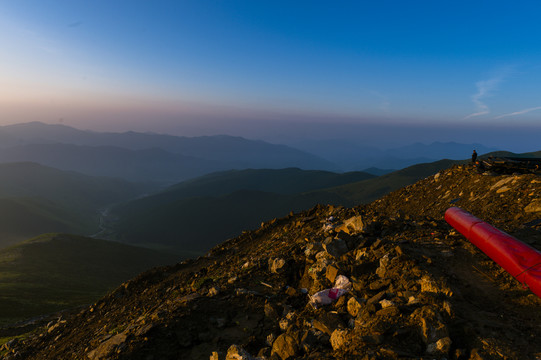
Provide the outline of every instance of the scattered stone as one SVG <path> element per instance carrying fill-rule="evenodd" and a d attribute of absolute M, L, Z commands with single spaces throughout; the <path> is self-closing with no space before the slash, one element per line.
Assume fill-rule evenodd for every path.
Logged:
<path fill-rule="evenodd" d="M 333 331 L 340 327 L 343 327 L 343 323 L 338 314 L 333 312 L 328 312 L 321 314 L 318 318 L 313 321 L 313 326 L 320 331 L 327 334 L 327 335 L 331 336 Z"/>
<path fill-rule="evenodd" d="M 114 336 L 103 342 L 95 349 L 89 352 L 87 355 L 90 360 L 95 360 L 106 359 L 115 351 L 117 347 L 125 342 L 127 338 L 127 334 L 121 333 Z"/>
<path fill-rule="evenodd" d="M 447 327 L 439 320 L 433 314 L 429 314 L 430 317 L 421 317 L 421 334 L 424 341 L 427 344 L 433 343 L 440 339 L 447 337 L 449 335 Z"/>
<path fill-rule="evenodd" d="M 379 302 L 383 310 L 384 309 L 395 305 L 392 301 L 385 299 Z"/>
<path fill-rule="evenodd" d="M 283 271 L 286 264 L 286 262 L 284 259 L 280 258 L 277 258 L 273 259 L 269 259 L 269 268 L 271 272 L 272 273 L 276 273 L 276 274 Z"/>
<path fill-rule="evenodd" d="M 206 358 L 213 349 L 211 360 L 224 360 L 229 344 L 243 344 L 229 354 L 230 358 L 262 360 L 351 358 L 378 359 L 526 359 L 541 357 L 541 346 L 535 339 L 541 337 L 537 312 L 539 299 L 521 288 L 519 284 L 445 223 L 442 217 L 450 199 L 461 199 L 459 204 L 468 211 L 537 248 L 541 248 L 539 233 L 541 204 L 537 174 L 492 177 L 470 174 L 471 166 L 441 171 L 435 187 L 430 177 L 369 204 L 350 209 L 319 206 L 300 214 L 266 223 L 264 228 L 247 232 L 214 248 L 204 257 L 184 261 L 177 265 L 144 273 L 88 308 L 65 316 L 69 321 L 60 327 L 56 319 L 36 333 L 4 345 L 0 353 L 8 360 L 18 359 L 37 360 L 53 358 L 88 359 L 110 359 L 136 357 L 146 360 L 177 358 L 180 353 L 186 358 Z M 347 275 L 354 287 L 349 293 L 333 300 L 332 305 L 314 309 L 308 305 L 308 296 L 301 296 L 299 289 L 306 288 L 311 295 L 328 288 L 339 274 Z M 326 233 L 320 229 L 327 216 L 335 216 L 330 223 L 342 225 L 360 213 L 365 226 L 360 235 L 351 227 Z M 494 280 L 490 307 L 486 307 L 479 280 L 482 272 Z M 341 241 L 346 244 L 339 253 L 335 247 Z M 480 272 L 462 271 L 472 265 Z M 494 183 L 508 179 L 490 191 Z M 453 297 L 450 285 L 459 295 Z"/>
<path fill-rule="evenodd" d="M 446 338 L 439 339 L 436 343 L 436 349 L 435 349 L 437 353 L 446 355 L 447 354 L 449 353 L 452 343 L 451 339 L 448 337 L 444 337 Z"/>
<path fill-rule="evenodd" d="M 220 292 L 220 287 L 216 286 L 214 286 L 209 289 L 208 294 L 209 297 L 213 297 L 219 294 Z"/>
<path fill-rule="evenodd" d="M 385 291 L 382 291 L 380 292 L 369 299 L 366 301 L 367 305 L 369 305 L 373 304 L 378 303 L 382 300 L 386 293 Z"/>
<path fill-rule="evenodd" d="M 290 359 L 294 359 L 300 350 L 299 345 L 293 337 L 287 334 L 282 334 L 274 341 L 271 354 L 277 354 L 283 360 Z"/>
<path fill-rule="evenodd" d="M 267 358 L 271 357 L 272 348 L 270 347 L 264 347 L 260 349 L 257 355 L 258 358 L 262 360 L 265 359 L 269 359 Z"/>
<path fill-rule="evenodd" d="M 280 316 L 280 310 L 277 305 L 269 302 L 267 302 L 264 307 L 264 311 L 265 315 L 266 316 L 272 319 L 278 319 Z"/>
<path fill-rule="evenodd" d="M 299 292 L 294 287 L 288 286 L 286 290 L 286 294 L 289 296 L 294 297 L 299 295 Z"/>
<path fill-rule="evenodd" d="M 346 242 L 341 239 L 337 238 L 339 239 L 333 239 L 330 243 L 326 244 L 323 245 L 324 248 L 326 252 L 330 255 L 335 258 L 339 258 L 343 255 L 349 251 L 347 247 Z"/>
<path fill-rule="evenodd" d="M 155 327 L 155 324 L 153 323 L 148 323 L 146 324 L 145 324 L 138 329 L 137 330 L 134 334 L 136 336 L 143 336 L 146 334 Z"/>
<path fill-rule="evenodd" d="M 348 234 L 353 234 L 362 232 L 365 228 L 363 221 L 361 216 L 355 216 L 344 221 L 344 223 L 336 228 L 335 231 L 342 231 Z"/>
<path fill-rule="evenodd" d="M 295 319 L 295 313 L 293 312 L 289 312 L 286 316 L 279 321 L 279 326 L 282 331 L 285 331 L 294 323 Z"/>
<path fill-rule="evenodd" d="M 350 342 L 349 331 L 344 329 L 337 329 L 333 331 L 333 332 L 330 339 L 331 345 L 334 350 L 337 350 L 346 346 L 350 344 Z"/>
<path fill-rule="evenodd" d="M 390 306 L 376 312 L 377 317 L 378 316 L 387 317 L 395 317 L 399 315 L 400 315 L 400 311 L 398 307 L 394 306 Z"/>
<path fill-rule="evenodd" d="M 315 242 L 313 243 L 309 243 L 306 248 L 304 252 L 305 256 L 308 258 L 310 258 L 314 256 L 319 252 L 323 251 L 324 250 L 322 244 L 319 242 Z"/>
<path fill-rule="evenodd" d="M 428 276 L 423 276 L 419 282 L 421 286 L 421 291 L 424 292 L 440 293 L 444 294 L 448 296 L 452 296 L 453 294 L 452 290 L 446 285 L 441 282 L 442 281 L 437 281 Z"/>
<path fill-rule="evenodd" d="M 234 344 L 230 346 L 227 352 L 225 360 L 253 360 L 252 356 L 240 346 Z"/>
<path fill-rule="evenodd" d="M 270 333 L 272 334 L 267 335 L 266 339 L 266 343 L 267 345 L 272 347 L 273 344 L 277 337 L 276 336 L 274 333 Z"/>
<path fill-rule="evenodd" d="M 541 212 L 541 200 L 535 200 L 527 205 L 524 209 L 525 212 L 528 213 L 536 213 Z"/>
<path fill-rule="evenodd" d="M 347 308 L 348 312 L 351 316 L 356 317 L 359 313 L 362 307 L 361 301 L 359 301 L 356 297 L 352 297 L 348 300 L 347 304 Z"/>
<path fill-rule="evenodd" d="M 339 271 L 338 268 L 332 265 L 330 265 L 326 267 L 326 278 L 333 284 Z"/>
<path fill-rule="evenodd" d="M 501 187 L 506 184 L 512 180 L 513 180 L 513 177 L 507 177 L 499 181 L 490 187 L 490 190 L 494 190 Z"/>
<path fill-rule="evenodd" d="M 408 299 L 408 305 L 414 305 L 419 303 L 420 302 L 419 299 L 418 299 L 414 296 L 410 296 Z"/>

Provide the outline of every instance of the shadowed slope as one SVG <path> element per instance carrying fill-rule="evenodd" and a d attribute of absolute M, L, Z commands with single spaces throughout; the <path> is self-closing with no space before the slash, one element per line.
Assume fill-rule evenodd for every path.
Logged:
<path fill-rule="evenodd" d="M 154 266 L 177 262 L 179 257 L 150 250 L 112 242 L 64 234 L 45 234 L 33 239 L 25 241 L 0 251 L 0 322 L 6 322 L 52 312 L 92 302 L 131 277 Z"/>

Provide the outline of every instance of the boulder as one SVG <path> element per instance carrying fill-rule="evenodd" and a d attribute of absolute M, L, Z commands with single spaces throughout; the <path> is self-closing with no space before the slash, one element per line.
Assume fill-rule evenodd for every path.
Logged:
<path fill-rule="evenodd" d="M 121 333 L 114 336 L 103 342 L 95 349 L 89 352 L 87 355 L 90 360 L 94 360 L 107 359 L 116 349 L 119 346 L 125 342 L 127 338 L 127 334 Z"/>
<path fill-rule="evenodd" d="M 342 225 L 339 226 L 334 230 L 338 232 L 342 231 L 348 234 L 352 234 L 362 232 L 365 228 L 365 226 L 361 216 L 359 215 L 360 216 L 355 216 L 344 221 Z"/>
<path fill-rule="evenodd" d="M 280 258 L 276 258 L 274 259 L 269 259 L 269 269 L 271 272 L 272 273 L 280 273 L 283 271 L 286 264 L 286 262 L 284 259 Z"/>
<path fill-rule="evenodd" d="M 448 286 L 441 281 L 437 281 L 432 278 L 428 276 L 423 276 L 419 282 L 421 286 L 421 291 L 424 292 L 436 293 L 437 294 L 441 293 L 448 296 L 452 296 L 453 292 Z"/>
<path fill-rule="evenodd" d="M 330 255 L 335 258 L 339 258 L 343 255 L 347 253 L 349 250 L 348 250 L 346 242 L 341 239 L 337 238 L 339 239 L 334 239 L 330 242 L 326 244 L 323 245 L 326 252 Z"/>
<path fill-rule="evenodd" d="M 307 258 L 310 258 L 314 256 L 319 252 L 323 250 L 323 248 L 322 244 L 318 242 L 313 242 L 315 243 L 310 243 L 307 245 L 305 250 L 304 253 Z"/>
<path fill-rule="evenodd" d="M 360 302 L 356 297 L 352 297 L 348 300 L 347 304 L 347 308 L 348 312 L 351 316 L 356 317 L 362 308 L 361 300 Z"/>
<path fill-rule="evenodd" d="M 290 359 L 294 359 L 300 350 L 299 345 L 295 339 L 291 336 L 287 334 L 282 334 L 274 341 L 271 354 L 273 355 L 275 354 L 279 356 L 283 360 Z"/>
<path fill-rule="evenodd" d="M 434 355 L 445 355 L 449 353 L 452 343 L 451 339 L 449 337 L 445 337 L 445 338 L 440 339 L 436 342 L 428 345 L 426 350 L 427 354 Z"/>
<path fill-rule="evenodd" d="M 280 317 L 281 313 L 281 312 L 280 308 L 276 305 L 272 303 L 269 302 L 265 304 L 264 309 L 265 316 L 271 319 L 276 319 Z"/>
<path fill-rule="evenodd" d="M 337 329 L 333 331 L 333 332 L 330 339 L 331 345 L 334 350 L 337 350 L 346 346 L 349 345 L 349 331 L 344 329 Z"/>
<path fill-rule="evenodd" d="M 310 330 L 303 332 L 303 334 L 301 340 L 301 345 L 300 345 L 302 349 L 305 353 L 310 353 L 315 347 L 318 343 L 318 339 L 314 332 Z"/>
<path fill-rule="evenodd" d="M 541 212 L 541 200 L 536 200 L 532 202 L 524 208 L 524 211 L 528 213 L 536 213 Z"/>
<path fill-rule="evenodd" d="M 340 327 L 343 327 L 343 323 L 338 314 L 334 313 L 322 313 L 318 318 L 313 321 L 313 326 L 318 330 L 330 336 L 332 335 L 333 331 Z"/>
<path fill-rule="evenodd" d="M 421 320 L 421 334 L 424 341 L 429 344 L 437 341 L 443 338 L 448 337 L 448 330 L 446 326 L 441 322 L 437 320 L 423 317 Z"/>
<path fill-rule="evenodd" d="M 225 360 L 253 360 L 252 356 L 240 346 L 234 344 L 229 347 Z"/>
<path fill-rule="evenodd" d="M 332 283 L 334 283 L 339 271 L 338 268 L 332 265 L 328 265 L 326 269 L 326 276 L 328 280 Z"/>

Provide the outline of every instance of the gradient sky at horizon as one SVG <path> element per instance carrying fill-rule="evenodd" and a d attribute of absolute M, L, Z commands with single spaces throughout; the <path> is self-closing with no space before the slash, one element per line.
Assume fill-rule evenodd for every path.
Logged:
<path fill-rule="evenodd" d="M 449 1 L 347 1 L 334 4 L 320 1 L 166 1 L 0 0 L 0 125 L 28 121 L 61 122 L 81 128 L 101 130 L 133 130 L 178 133 L 190 135 L 221 133 L 249 136 L 247 129 L 274 123 L 370 124 L 446 126 L 510 127 L 515 126 L 541 130 L 541 31 L 538 18 L 541 13 L 541 3 L 536 1 Z"/>

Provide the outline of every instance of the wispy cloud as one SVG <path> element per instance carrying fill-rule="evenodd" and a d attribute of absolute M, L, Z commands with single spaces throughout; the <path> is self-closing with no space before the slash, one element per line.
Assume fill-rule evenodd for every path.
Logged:
<path fill-rule="evenodd" d="M 503 80 L 503 76 L 498 76 L 500 77 L 495 77 L 488 80 L 480 81 L 476 83 L 476 85 L 478 92 L 470 97 L 474 104 L 476 109 L 474 113 L 468 115 L 463 119 L 468 119 L 470 118 L 488 114 L 490 113 L 489 107 L 482 100 L 487 97 L 491 96 L 491 92 L 496 89 L 499 84 Z"/>
<path fill-rule="evenodd" d="M 486 98 L 491 96 L 494 91 L 498 89 L 499 84 L 503 82 L 507 77 L 515 71 L 515 66 L 507 66 L 497 70 L 494 76 L 493 76 L 487 80 L 479 81 L 475 84 L 477 88 L 477 93 L 476 93 L 470 97 L 475 106 L 475 111 L 463 118 L 468 119 L 475 117 L 489 114 L 490 110 L 488 106 L 485 102 Z"/>
<path fill-rule="evenodd" d="M 539 106 L 537 107 L 529 108 L 514 112 L 501 115 L 494 118 L 495 119 L 500 119 L 502 118 L 515 116 L 525 114 L 534 111 L 541 110 L 541 106 Z"/>

